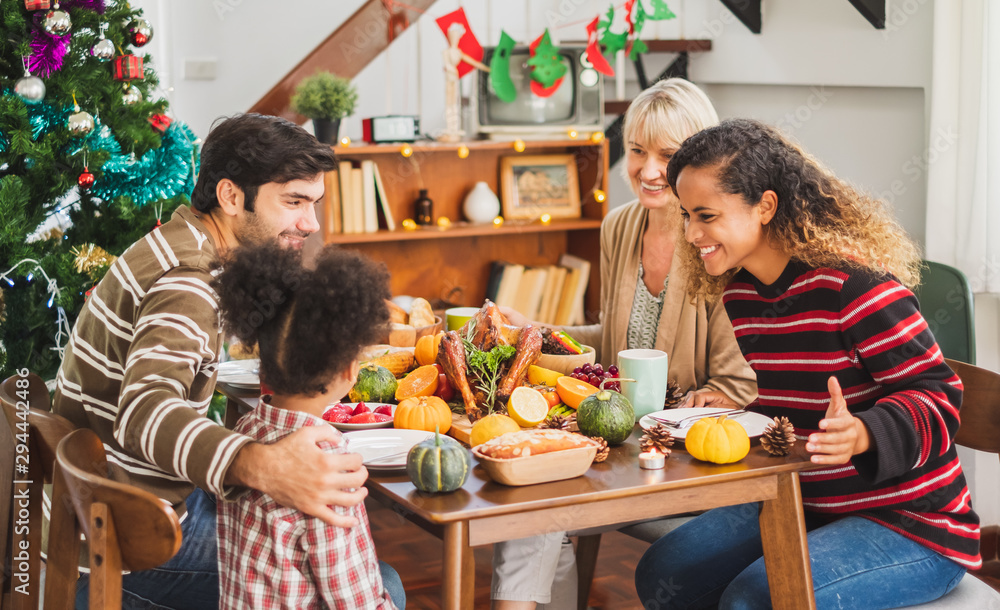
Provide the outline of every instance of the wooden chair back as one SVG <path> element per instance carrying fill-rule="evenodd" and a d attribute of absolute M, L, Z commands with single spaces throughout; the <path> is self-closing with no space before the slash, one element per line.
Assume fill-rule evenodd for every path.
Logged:
<path fill-rule="evenodd" d="M 94 610 L 121 608 L 122 570 L 140 571 L 153 568 L 172 558 L 180 548 L 182 538 L 179 519 L 169 503 L 144 490 L 107 479 L 107 456 L 99 437 L 88 428 L 70 433 L 59 445 L 56 454 L 56 473 L 54 483 L 45 594 L 45 608 L 69 609 L 74 607 L 81 532 L 89 543 L 90 565 L 90 607 Z"/>
<path fill-rule="evenodd" d="M 0 384 L 0 401 L 6 425 L 0 425 L 0 498 L 10 498 L 0 502 L 0 549 L 3 565 L 3 587 L 0 593 L 0 609 L 38 609 L 41 596 L 40 586 L 43 483 L 52 483 L 56 448 L 60 441 L 73 430 L 73 425 L 66 419 L 49 411 L 50 404 L 48 391 L 44 381 L 36 374 L 11 376 Z"/>
<path fill-rule="evenodd" d="M 957 444 L 977 450 L 1000 455 L 1000 374 L 974 365 L 946 358 L 947 363 L 962 380 L 964 388 L 963 399 L 960 411 L 961 424 L 955 440 Z"/>

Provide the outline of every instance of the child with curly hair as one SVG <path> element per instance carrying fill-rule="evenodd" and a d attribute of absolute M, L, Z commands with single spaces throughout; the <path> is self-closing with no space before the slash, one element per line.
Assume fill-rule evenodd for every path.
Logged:
<path fill-rule="evenodd" d="M 385 301 L 389 296 L 387 270 L 360 255 L 328 246 L 320 252 L 314 269 L 303 266 L 300 252 L 272 244 L 235 249 L 214 281 L 226 330 L 245 344 L 260 346 L 260 378 L 274 393 L 262 397 L 257 408 L 241 418 L 234 430 L 264 444 L 273 443 L 305 426 L 329 426 L 321 417 L 330 403 L 343 397 L 352 387 L 359 370 L 358 356 L 363 346 L 375 343 L 390 318 Z M 405 606 L 405 596 L 395 570 L 377 560 L 364 505 L 329 508 L 356 519 L 357 525 L 344 529 L 280 504 L 259 490 L 250 490 L 233 501 L 220 501 L 218 511 L 220 602 L 221 608 L 365 608 L 388 609 Z M 347 448 L 321 441 L 320 450 L 343 453 Z M 385 579 L 394 595 L 388 594 Z"/>
<path fill-rule="evenodd" d="M 721 295 L 742 353 L 758 377 L 759 397 L 749 408 L 769 416 L 788 416 L 818 469 L 799 473 L 817 608 L 886 608 L 921 604 L 938 598 L 954 588 L 967 569 L 979 568 L 979 527 L 953 440 L 958 429 L 962 384 L 944 359 L 910 289 L 919 280 L 917 249 L 879 201 L 857 192 L 771 128 L 752 120 L 730 120 L 691 136 L 672 157 L 667 179 L 680 200 L 687 244 L 679 254 L 686 258 L 693 293 Z M 636 568 L 636 588 L 646 608 L 769 608 L 771 603 L 755 504 L 710 510 L 653 543 Z"/>

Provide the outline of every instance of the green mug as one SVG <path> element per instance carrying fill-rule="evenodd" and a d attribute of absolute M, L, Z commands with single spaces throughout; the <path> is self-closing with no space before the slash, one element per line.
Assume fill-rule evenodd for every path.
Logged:
<path fill-rule="evenodd" d="M 624 379 L 632 379 L 636 381 L 625 381 L 621 383 L 622 392 L 632 404 L 637 422 L 644 415 L 664 409 L 668 375 L 668 356 L 664 351 L 652 349 L 629 349 L 618 352 L 618 365 L 620 377 Z"/>
<path fill-rule="evenodd" d="M 445 310 L 446 326 L 448 331 L 458 330 L 480 310 L 476 307 L 456 307 Z"/>

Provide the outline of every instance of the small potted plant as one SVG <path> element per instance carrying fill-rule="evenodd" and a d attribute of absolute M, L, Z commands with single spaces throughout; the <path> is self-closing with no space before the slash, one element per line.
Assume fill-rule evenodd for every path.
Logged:
<path fill-rule="evenodd" d="M 297 86 L 291 101 L 292 110 L 313 120 L 315 135 L 323 143 L 337 144 L 340 120 L 353 113 L 358 97 L 356 89 L 348 79 L 339 77 L 329 72 L 320 71 L 312 76 L 304 78 Z"/>

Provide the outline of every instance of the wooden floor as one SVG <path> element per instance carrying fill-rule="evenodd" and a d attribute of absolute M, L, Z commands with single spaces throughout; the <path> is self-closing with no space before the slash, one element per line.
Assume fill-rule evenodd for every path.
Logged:
<path fill-rule="evenodd" d="M 442 542 L 375 501 L 367 501 L 372 532 L 380 560 L 387 562 L 400 573 L 407 596 L 407 608 L 421 610 L 439 609 L 442 566 Z M 594 609 L 641 610 L 642 606 L 637 599 L 633 583 L 634 567 L 649 544 L 616 532 L 603 534 L 597 569 L 588 603 Z M 490 605 L 490 594 L 492 546 L 475 547 L 476 576 L 475 609 L 488 609 Z"/>
<path fill-rule="evenodd" d="M 376 502 L 370 500 L 366 502 L 379 559 L 392 565 L 400 574 L 407 594 L 407 608 L 420 610 L 439 609 L 442 566 L 442 542 Z M 603 534 L 595 577 L 587 605 L 593 609 L 639 610 L 643 609 L 636 596 L 633 581 L 634 567 L 649 544 L 617 532 Z M 492 546 L 475 547 L 476 577 L 475 609 L 489 609 L 491 575 Z M 995 546 L 984 545 L 984 559 L 993 559 L 986 563 L 979 577 L 1000 592 L 1000 567 Z"/>

